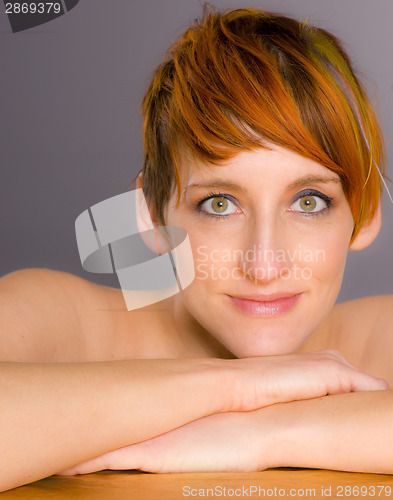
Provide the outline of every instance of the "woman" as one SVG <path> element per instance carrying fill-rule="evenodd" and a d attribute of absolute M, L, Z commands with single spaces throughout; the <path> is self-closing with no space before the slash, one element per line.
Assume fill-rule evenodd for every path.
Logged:
<path fill-rule="evenodd" d="M 195 280 L 180 293 L 158 303 L 127 313 L 120 290 L 98 286 L 66 273 L 32 269 L 13 273 L 1 278 L 1 422 L 1 490 L 8 489 L 55 473 L 72 474 L 111 468 L 167 472 L 190 471 L 247 471 L 286 466 L 392 473 L 392 447 L 387 443 L 393 407 L 389 331 L 392 296 L 376 297 L 335 305 L 348 249 L 362 250 L 376 238 L 381 224 L 380 203 L 383 139 L 371 107 L 338 40 L 326 32 L 285 17 L 251 8 L 221 13 L 208 11 L 176 42 L 155 74 L 143 102 L 145 163 L 136 185 L 143 188 L 155 226 L 179 226 L 187 230 L 194 258 Z"/>

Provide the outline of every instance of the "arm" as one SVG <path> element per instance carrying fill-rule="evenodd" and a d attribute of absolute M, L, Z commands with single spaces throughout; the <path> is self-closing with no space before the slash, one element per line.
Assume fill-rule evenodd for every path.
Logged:
<path fill-rule="evenodd" d="M 262 426 L 267 415 L 275 421 L 272 446 L 274 459 L 272 467 L 290 466 L 295 467 L 304 467 L 375 473 L 393 474 L 393 390 L 362 392 L 336 395 L 305 401 L 297 401 L 266 408 L 266 415 L 262 414 L 265 409 L 254 412 L 256 417 L 260 417 Z"/>
<path fill-rule="evenodd" d="M 208 416 L 152 439 L 113 451 L 61 472 L 65 475 L 82 474 L 104 469 L 123 469 L 138 468 L 146 471 L 164 473 L 187 472 L 245 472 L 277 467 L 299 467 L 375 473 L 393 474 L 393 439 L 392 435 L 393 391 L 362 392 L 327 396 L 320 398 L 273 405 L 250 412 L 232 412 Z"/>
<path fill-rule="evenodd" d="M 276 370 L 271 367 L 268 374 L 261 359 L 255 358 L 249 360 L 183 359 L 142 360 L 82 363 L 0 363 L 0 398 L 2 409 L 0 413 L 0 472 L 0 490 L 10 488 L 45 477 L 72 466 L 121 447 L 169 434 L 171 430 L 181 426 L 182 432 L 190 425 L 209 417 L 224 417 L 227 423 L 232 421 L 233 416 L 254 414 L 251 408 L 271 404 L 267 396 L 266 379 L 277 389 L 286 365 L 295 377 L 300 374 L 299 389 L 303 393 L 293 395 L 275 392 L 274 398 L 305 397 L 307 389 L 325 393 L 331 371 L 323 371 L 323 353 L 309 355 L 276 357 Z M 330 387 L 330 390 L 342 390 L 340 378 L 348 377 L 356 381 L 359 390 L 382 387 L 380 381 L 342 365 L 336 369 L 339 389 Z M 311 384 L 308 380 L 307 365 L 313 370 L 316 364 L 321 366 L 320 376 L 314 376 Z M 214 426 L 209 440 L 213 444 L 217 434 Z M 126 468 L 144 468 L 138 462 Z M 245 395 L 248 390 L 253 399 L 246 401 Z M 313 385 L 320 378 L 319 389 Z M 37 460 L 37 450 L 44 451 Z M 262 369 L 256 370 L 258 361 Z M 231 406 L 227 405 L 230 394 Z M 233 387 L 232 395 L 228 388 Z"/>
<path fill-rule="evenodd" d="M 43 478 L 72 465 L 113 449 L 150 438 L 198 418 L 222 410 L 219 389 L 222 384 L 222 376 L 213 362 L 193 360 L 134 360 L 124 361 L 85 363 L 0 363 L 0 491 Z"/>
<path fill-rule="evenodd" d="M 355 370 L 333 352 L 326 352 L 241 360 L 193 359 L 148 359 L 116 361 L 68 362 L 41 362 L 56 357 L 56 351 L 75 345 L 69 355 L 77 354 L 83 335 L 80 318 L 75 313 L 75 302 L 84 301 L 74 277 L 62 278 L 59 273 L 26 271 L 0 280 L 0 364 L 0 491 L 36 480 L 114 449 L 143 441 L 209 415 L 229 411 L 249 411 L 277 402 L 319 396 L 323 394 L 385 387 L 385 382 Z M 289 374 L 293 383 L 289 388 L 286 382 Z M 70 340 L 57 345 L 56 338 Z M 84 322 L 85 328 L 91 328 L 91 322 Z"/>
<path fill-rule="evenodd" d="M 74 299 L 83 306 L 84 294 L 84 280 L 66 274 L 43 270 L 24 270 L 2 277 L 0 284 L 0 491 L 45 477 L 71 465 L 112 449 L 152 437 L 197 418 L 220 411 L 224 396 L 221 383 L 228 378 L 220 360 L 142 360 L 95 362 L 47 362 L 62 359 L 89 359 L 89 353 L 84 351 L 82 324 L 74 306 Z"/>

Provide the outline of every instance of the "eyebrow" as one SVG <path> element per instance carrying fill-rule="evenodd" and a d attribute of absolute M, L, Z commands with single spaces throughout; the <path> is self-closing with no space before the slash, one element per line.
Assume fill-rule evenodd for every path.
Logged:
<path fill-rule="evenodd" d="M 219 180 L 213 180 L 205 183 L 192 183 L 186 186 L 182 193 L 184 196 L 189 188 L 228 188 L 236 191 L 243 192 L 248 191 L 243 187 L 233 183 Z M 310 176 L 307 176 L 302 178 L 298 179 L 287 186 L 287 190 L 292 190 L 309 184 L 316 183 L 320 183 L 327 184 L 332 182 L 336 183 L 340 183 L 341 179 L 338 177 Z"/>
<path fill-rule="evenodd" d="M 338 177 L 334 177 L 312 176 L 307 176 L 302 178 L 301 178 L 288 185 L 288 190 L 290 190 L 307 185 L 308 184 L 316 183 L 320 183 L 327 184 L 332 182 L 337 183 L 341 183 L 341 179 Z"/>
<path fill-rule="evenodd" d="M 246 192 L 247 190 L 241 186 L 238 185 L 230 182 L 227 182 L 219 180 L 214 180 L 204 183 L 192 183 L 186 186 L 182 194 L 185 195 L 188 189 L 197 187 L 208 188 L 212 189 L 215 188 L 226 188 L 241 192 Z"/>

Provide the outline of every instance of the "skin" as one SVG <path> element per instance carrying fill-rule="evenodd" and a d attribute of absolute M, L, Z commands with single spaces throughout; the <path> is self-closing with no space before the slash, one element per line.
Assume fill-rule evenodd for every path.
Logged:
<path fill-rule="evenodd" d="M 296 351 L 324 320 L 334 305 L 341 283 L 353 227 L 353 219 L 338 176 L 315 162 L 283 148 L 271 145 L 272 150 L 262 149 L 242 152 L 223 166 L 202 165 L 194 161 L 182 160 L 183 192 L 178 209 L 174 193 L 167 207 L 165 221 L 167 225 L 181 226 L 187 230 L 194 256 L 196 278 L 192 284 L 173 298 L 174 323 L 178 326 L 194 324 L 194 336 L 206 350 L 208 356 L 213 348 L 216 356 L 222 356 L 222 346 L 236 357 L 243 357 L 288 354 Z M 267 294 L 282 293 L 300 294 L 297 304 L 287 313 L 276 316 L 256 318 L 239 311 L 228 296 L 240 296 L 248 294 Z M 210 216 L 217 202 L 225 203 L 224 195 L 232 198 L 223 214 Z M 297 198 L 310 189 L 332 199 L 330 207 L 320 196 Z M 195 206 L 212 192 L 221 194 L 221 198 L 207 200 L 199 210 Z M 317 203 L 312 212 L 305 212 L 300 203 Z M 220 182 L 234 185 L 219 187 Z M 218 187 L 208 187 L 214 183 Z"/>
<path fill-rule="evenodd" d="M 333 176 L 327 169 L 279 148 L 242 153 L 224 168 L 183 163 L 184 184 L 220 177 L 242 186 L 242 191 L 229 193 L 236 201 L 233 215 L 219 221 L 202 214 L 194 207 L 207 192 L 188 192 L 177 209 L 173 198 L 167 207 L 166 222 L 187 228 L 195 258 L 200 245 L 207 245 L 207 250 L 248 249 L 256 242 L 271 250 L 295 250 L 300 238 L 304 249 L 315 251 L 321 248 L 326 252 L 325 263 L 294 261 L 299 267 L 311 267 L 310 279 L 299 280 L 272 272 L 258 277 L 260 262 L 221 261 L 226 270 L 240 274 L 241 280 L 196 279 L 184 292 L 140 310 L 126 312 L 121 291 L 97 285 L 68 274 L 45 270 L 21 270 L 0 279 L 0 373 L 1 377 L 0 398 L 7 411 L 0 414 L 0 440 L 2 447 L 0 491 L 62 471 L 68 475 L 109 468 L 139 468 L 150 471 L 173 472 L 184 470 L 256 470 L 285 464 L 372 471 L 382 470 L 383 464 L 369 461 L 370 454 L 359 453 L 376 440 L 370 434 L 377 419 L 391 422 L 391 392 L 382 377 L 392 380 L 388 361 L 391 353 L 378 339 L 369 344 L 376 320 L 385 321 L 391 298 L 373 305 L 332 306 L 340 284 L 353 222 L 339 182 L 308 181 L 307 186 L 287 187 L 305 176 Z M 270 317 L 250 317 L 236 309 L 227 296 L 241 287 L 242 293 L 294 292 L 301 294 L 290 311 Z M 305 189 L 318 189 L 335 201 L 319 216 L 301 215 L 297 195 Z M 348 443 L 341 462 L 335 462 L 334 448 L 321 458 L 304 444 L 319 441 L 323 450 L 333 434 L 338 444 Z M 381 225 L 378 217 L 362 229 L 351 247 L 361 249 L 372 241 Z M 349 432 L 346 424 L 361 407 L 364 416 Z M 367 429 L 369 439 L 360 451 L 353 443 Z M 377 357 L 368 376 L 365 353 Z M 283 270 L 283 262 L 272 259 L 272 270 Z M 386 460 L 386 452 L 380 447 L 375 459 Z M 303 456 L 290 456 L 294 449 L 303 449 Z M 322 202 L 316 201 L 318 209 L 326 209 Z M 335 422 L 328 416 L 341 415 Z M 363 399 L 349 397 L 364 394 Z M 271 184 L 269 190 L 261 180 Z"/>
<path fill-rule="evenodd" d="M 192 248 L 196 277 L 190 286 L 168 299 L 144 308 L 126 312 L 121 291 L 86 283 L 78 311 L 83 320 L 84 343 L 88 345 L 87 351 L 100 359 L 115 359 L 173 357 L 241 358 L 256 356 L 276 355 L 339 347 L 349 354 L 353 351 L 332 337 L 332 321 L 335 329 L 346 319 L 346 312 L 342 313 L 339 320 L 332 314 L 337 306 L 333 307 L 340 287 L 348 249 L 362 249 L 373 241 L 380 228 L 380 213 L 370 225 L 363 227 L 355 241 L 351 242 L 353 219 L 338 176 L 322 166 L 289 150 L 270 144 L 271 150 L 263 149 L 242 152 L 222 166 L 205 165 L 183 156 L 181 163 L 183 193 L 178 207 L 175 192 L 165 209 L 165 224 L 186 228 Z M 279 292 L 300 293 L 298 303 L 287 313 L 273 317 L 257 318 L 248 316 L 233 306 L 228 295 L 255 294 L 269 294 Z M 208 217 L 213 197 L 199 211 L 195 206 L 213 190 L 231 196 L 226 217 Z M 317 203 L 314 215 L 302 213 L 300 201 L 293 201 L 302 193 L 313 189 L 332 199 L 330 208 L 322 199 L 314 198 Z M 230 183 L 238 187 L 225 188 L 192 187 L 191 184 L 211 184 L 213 180 Z M 268 255 L 268 262 L 263 262 L 263 253 L 255 253 L 257 260 L 237 257 L 259 248 Z M 294 187 L 295 183 L 313 177 L 330 182 L 308 182 Z M 236 256 L 228 262 L 227 254 Z M 146 222 L 139 223 L 142 232 Z M 140 177 L 136 187 L 142 187 Z M 220 280 L 217 276 L 229 277 Z"/>
<path fill-rule="evenodd" d="M 393 382 L 393 374 L 381 360 L 390 359 L 392 348 L 386 349 L 386 335 L 375 340 L 375 326 L 386 321 L 386 313 L 391 307 L 392 297 L 363 299 L 333 306 L 340 287 L 348 248 L 359 249 L 370 243 L 379 230 L 380 216 L 362 230 L 352 244 L 353 219 L 339 179 L 324 167 L 287 150 L 273 145 L 272 150 L 243 151 L 231 162 L 219 167 L 207 166 L 183 160 L 183 195 L 178 208 L 174 195 L 166 210 L 166 224 L 187 228 L 195 259 L 196 279 L 188 288 L 170 300 L 174 330 L 193 330 L 194 350 L 207 356 L 248 358 L 255 356 L 272 356 L 271 361 L 280 361 L 280 368 L 291 373 L 276 356 L 296 352 L 300 355 L 327 348 L 340 350 L 358 368 Z M 393 473 L 388 464 L 392 460 L 380 438 L 382 421 L 388 430 L 393 404 L 391 391 L 346 394 L 279 404 L 248 412 L 210 415 L 150 440 L 110 452 L 67 470 L 63 474 L 85 473 L 106 468 L 138 468 L 155 472 L 259 470 L 279 466 L 319 467 L 345 470 Z M 274 316 L 259 318 L 251 317 L 234 307 L 226 296 L 256 291 L 266 294 L 287 291 L 301 293 L 301 298 L 290 311 Z M 272 259 L 268 268 L 265 261 L 218 261 L 217 256 L 241 248 L 243 253 L 254 245 L 271 250 L 274 256 L 280 248 L 293 253 L 300 243 L 314 257 L 321 248 L 324 252 L 324 260 L 294 259 L 291 263 L 301 270 L 308 267 L 307 279 L 298 279 L 293 273 L 279 274 L 288 263 Z M 226 206 L 227 217 L 214 218 L 205 213 L 218 208 L 211 199 L 203 202 L 202 211 L 194 206 L 211 195 L 212 187 L 192 185 L 215 183 L 231 183 L 231 187 L 214 188 L 221 196 L 230 194 L 232 202 Z M 317 201 L 313 210 L 321 210 L 318 215 L 303 214 L 305 205 L 294 200 L 301 194 L 312 189 L 330 197 L 331 205 Z M 219 268 L 233 279 L 215 279 L 213 273 Z M 352 418 L 355 411 L 363 414 L 355 425 Z M 317 374 L 315 365 L 310 372 L 311 377 Z M 203 256 L 198 260 L 199 250 L 203 245 Z M 214 266 L 207 278 L 205 270 Z M 205 261 L 205 255 L 212 255 L 211 260 Z M 370 351 L 371 336 L 374 350 Z M 306 178 L 314 181 L 299 182 Z"/>

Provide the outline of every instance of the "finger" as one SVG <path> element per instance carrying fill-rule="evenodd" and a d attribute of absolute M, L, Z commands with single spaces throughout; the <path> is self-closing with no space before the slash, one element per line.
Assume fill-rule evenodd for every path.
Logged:
<path fill-rule="evenodd" d="M 70 476 L 80 474 L 85 474 L 95 472 L 106 469 L 106 462 L 103 455 L 98 457 L 97 457 L 69 468 L 63 470 L 57 473 L 56 475 L 66 476 Z"/>
<path fill-rule="evenodd" d="M 352 379 L 352 383 L 350 389 L 352 391 L 383 390 L 386 390 L 390 388 L 384 379 L 373 376 L 360 370 L 349 362 L 339 351 L 331 349 L 326 349 L 321 351 L 315 351 L 312 353 L 304 353 L 307 354 L 316 354 L 326 356 L 336 362 L 350 368 L 350 374 Z"/>
<path fill-rule="evenodd" d="M 379 378 L 360 372 L 355 379 L 354 382 L 352 391 L 365 391 L 384 390 L 388 390 L 389 386 L 385 379 Z"/>
<path fill-rule="evenodd" d="M 327 386 L 327 394 L 335 394 L 351 392 L 371 391 L 380 390 L 386 390 L 389 388 L 387 382 L 383 379 L 375 377 L 360 371 L 351 370 L 346 373 L 336 373 L 334 378 L 331 378 Z"/>

